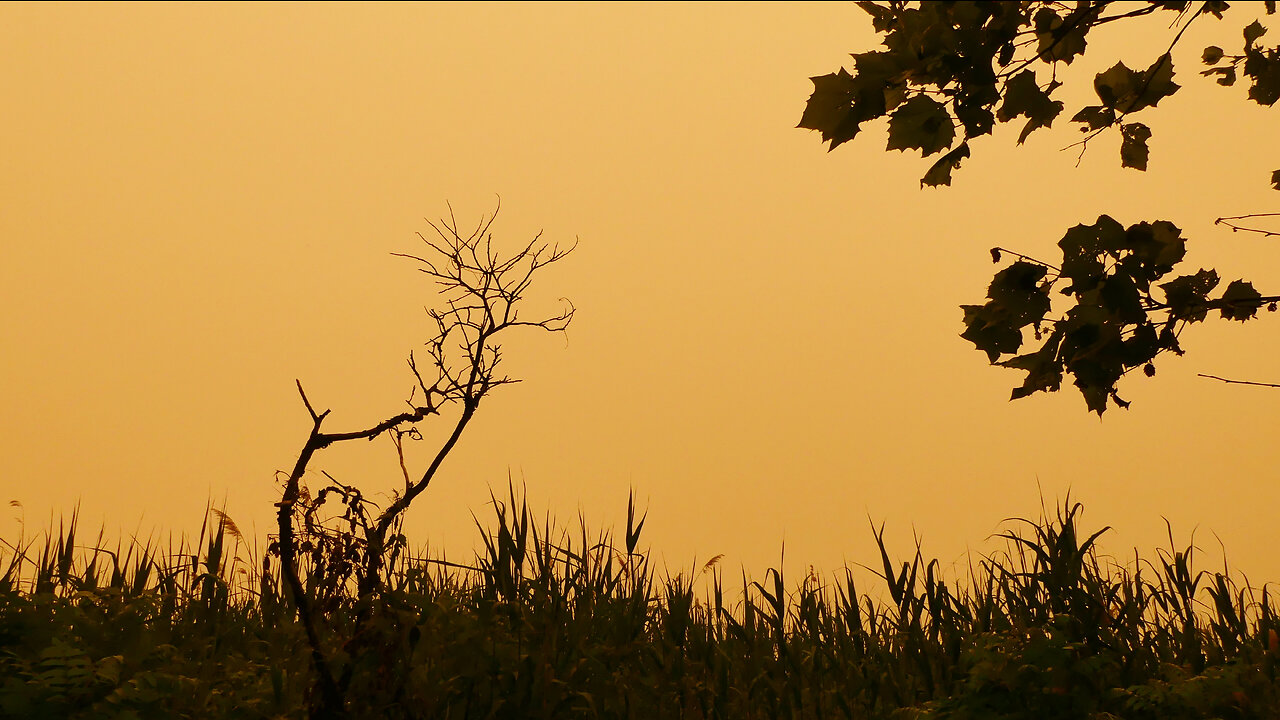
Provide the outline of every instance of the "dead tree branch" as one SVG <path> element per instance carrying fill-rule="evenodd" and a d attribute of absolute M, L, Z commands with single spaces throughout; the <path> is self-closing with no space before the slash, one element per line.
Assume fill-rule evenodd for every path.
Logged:
<path fill-rule="evenodd" d="M 564 333 L 576 310 L 567 299 L 560 313 L 531 320 L 520 317 L 520 306 L 536 272 L 566 257 L 577 245 L 564 248 L 542 242 L 540 233 L 513 253 L 505 255 L 494 246 L 491 229 L 499 209 L 481 220 L 473 231 L 462 232 L 450 206 L 448 218 L 429 223 L 436 237 L 419 236 L 428 249 L 422 255 L 395 253 L 416 262 L 438 288 L 442 309 L 427 310 L 436 327 L 421 362 L 412 352 L 407 362 L 416 384 L 410 394 L 409 409 L 362 430 L 328 433 L 320 429 L 331 411 L 317 412 L 298 381 L 297 388 L 313 424 L 292 471 L 287 475 L 277 509 L 278 538 L 273 547 L 280 557 L 282 574 L 306 632 L 318 678 L 319 702 L 312 710 L 312 718 L 336 718 L 345 715 L 345 693 L 352 675 L 350 664 L 337 676 L 321 642 L 317 614 L 298 571 L 299 542 L 294 517 L 302 517 L 304 534 L 318 536 L 315 512 L 329 490 L 346 505 L 349 528 L 338 540 L 344 544 L 326 546 L 324 537 L 315 537 L 317 552 L 339 552 L 345 555 L 336 582 L 345 582 L 345 569 L 355 560 L 357 599 L 360 606 L 352 642 L 359 640 L 368 618 L 368 604 L 382 589 L 389 542 L 398 549 L 404 538 L 397 532 L 411 503 L 426 490 L 471 421 L 481 401 L 495 388 L 520 381 L 499 372 L 503 358 L 499 339 L 510 329 L 523 327 Z M 316 453 L 338 442 L 374 438 L 388 432 L 394 440 L 404 484 L 385 509 L 372 518 L 364 510 L 365 501 L 359 490 L 328 478 L 332 484 L 311 501 L 301 481 Z M 461 407 L 452 429 L 420 476 L 411 474 L 404 459 L 402 438 L 421 439 L 416 424 L 450 406 Z M 357 544 L 352 534 L 358 526 L 364 537 Z"/>

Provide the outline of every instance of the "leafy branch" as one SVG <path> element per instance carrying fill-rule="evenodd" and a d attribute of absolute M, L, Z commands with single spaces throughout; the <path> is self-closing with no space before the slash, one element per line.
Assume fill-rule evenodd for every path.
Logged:
<path fill-rule="evenodd" d="M 1190 10 L 1188 2 L 1153 2 L 1144 7 L 1108 14 L 1112 2 L 1083 0 L 1063 16 L 1061 2 L 908 3 L 894 0 L 886 3 L 858 2 L 882 37 L 883 49 L 853 54 L 853 73 L 845 69 L 811 78 L 815 87 L 797 127 L 819 131 L 832 150 L 857 136 L 865 122 L 887 116 L 889 121 L 887 150 L 919 150 L 923 158 L 942 153 L 921 179 L 922 186 L 950 185 L 952 173 L 970 153 L 970 140 L 991 133 L 995 125 L 1025 117 L 1018 144 L 1038 129 L 1050 127 L 1065 107 L 1054 95 L 1061 85 L 1057 78 L 1058 63 L 1066 65 L 1086 52 L 1089 31 L 1101 26 L 1166 11 L 1177 11 L 1176 29 L 1166 51 L 1141 72 L 1118 62 L 1095 77 L 1094 87 L 1099 103 L 1080 108 L 1071 118 L 1088 136 L 1076 143 L 1084 153 L 1089 141 L 1109 128 L 1120 127 L 1122 166 L 1144 171 L 1147 166 L 1151 128 L 1128 117 L 1175 93 L 1173 51 L 1193 22 L 1206 14 L 1221 18 L 1228 4 L 1212 0 Z M 1265 49 L 1256 44 L 1267 29 L 1256 21 L 1245 30 L 1245 48 L 1239 56 L 1225 56 L 1217 46 L 1205 49 L 1205 64 L 1226 63 L 1201 74 L 1216 74 L 1221 85 L 1234 84 L 1239 64 L 1253 83 L 1248 97 L 1265 106 L 1280 100 L 1280 48 Z M 1036 70 L 1048 66 L 1047 82 Z M 1266 2 L 1268 13 L 1274 12 L 1275 2 Z"/>
<path fill-rule="evenodd" d="M 1204 269 L 1161 282 L 1185 256 L 1185 240 L 1177 227 L 1165 221 L 1137 223 L 1126 228 L 1105 214 L 1092 225 L 1077 225 L 1069 230 L 1058 244 L 1064 255 L 1060 268 L 1013 252 L 1018 259 L 994 276 L 984 305 L 963 305 L 965 331 L 960 335 L 986 354 L 992 364 L 1026 371 L 1024 383 L 1012 391 L 1011 400 L 1042 391 L 1057 391 L 1068 374 L 1091 410 L 1102 416 L 1109 402 L 1124 408 L 1129 404 L 1117 394 L 1116 382 L 1140 366 L 1148 377 L 1155 374 L 1154 358 L 1165 352 L 1183 353 L 1177 338 L 1187 325 L 1202 321 L 1214 310 L 1223 318 L 1243 322 L 1255 317 L 1263 306 L 1274 313 L 1280 296 L 1263 296 L 1246 280 L 1233 280 L 1217 298 L 1209 295 L 1221 284 L 1216 271 Z M 1051 318 L 1053 290 L 1075 303 L 1064 314 Z M 1041 346 L 1021 355 L 1028 329 Z M 997 247 L 991 250 L 993 261 L 1000 264 L 1006 251 Z"/>
<path fill-rule="evenodd" d="M 1120 164 L 1144 172 L 1148 167 L 1151 128 L 1133 118 L 1178 91 L 1173 53 L 1193 23 L 1208 15 L 1221 19 L 1229 4 L 1220 0 L 1201 2 L 1153 1 L 1139 7 L 1100 0 L 1082 0 L 1071 5 L 1051 1 L 950 3 L 893 1 L 859 2 L 881 39 L 881 48 L 853 54 L 853 68 L 811 78 L 815 87 L 797 127 L 819 131 L 831 150 L 855 138 L 869 120 L 888 118 L 888 150 L 919 150 L 922 157 L 939 156 L 921 178 L 921 186 L 950 186 L 953 172 L 971 155 L 970 140 L 993 132 L 994 126 L 1023 118 L 1018 145 L 1064 112 L 1058 69 L 1085 54 L 1092 29 L 1168 11 L 1176 13 L 1167 49 L 1141 71 L 1118 61 L 1093 78 L 1097 102 L 1080 108 L 1070 117 L 1086 136 L 1072 145 L 1084 153 L 1090 141 L 1113 128 L 1120 129 Z M 1070 228 L 1059 244 L 1064 257 L 1060 267 L 996 247 L 990 251 L 997 265 L 1005 254 L 1017 259 L 993 277 L 985 305 L 962 305 L 966 337 L 995 364 L 1025 370 L 1027 377 L 1012 398 L 1058 389 L 1069 375 L 1092 411 L 1102 414 L 1109 405 L 1128 406 L 1115 390 L 1119 378 L 1140 367 L 1148 376 L 1155 373 L 1154 359 L 1163 352 L 1183 353 L 1177 341 L 1182 330 L 1215 311 L 1228 319 L 1247 321 L 1264 305 L 1274 311 L 1278 297 L 1264 297 L 1244 280 L 1231 281 L 1218 297 L 1209 295 L 1220 283 L 1217 273 L 1210 269 L 1166 279 L 1185 256 L 1184 242 L 1177 227 L 1164 220 L 1125 227 L 1103 214 L 1095 225 Z M 1259 45 L 1268 28 L 1254 20 L 1243 30 L 1243 50 L 1231 56 L 1217 46 L 1207 47 L 1199 60 L 1210 68 L 1199 73 L 1230 86 L 1241 76 L 1250 78 L 1249 100 L 1268 107 L 1280 100 L 1280 48 Z M 1280 215 L 1276 212 L 1218 218 L 1217 224 L 1270 237 L 1280 233 L 1238 221 Z M 1075 303 L 1059 316 L 1051 316 L 1054 288 Z M 1021 353 L 1026 335 L 1034 336 L 1039 349 Z M 1275 13 L 1275 1 L 1262 4 L 1268 15 Z M 1279 169 L 1270 181 L 1280 191 Z"/>

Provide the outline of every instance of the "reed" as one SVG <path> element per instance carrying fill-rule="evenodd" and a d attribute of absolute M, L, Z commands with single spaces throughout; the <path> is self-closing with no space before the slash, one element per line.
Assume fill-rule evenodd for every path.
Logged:
<path fill-rule="evenodd" d="M 759 580 L 728 581 L 714 560 L 697 572 L 658 572 L 639 547 L 644 520 L 630 503 L 625 535 L 560 528 L 550 517 L 536 520 L 521 496 L 510 487 L 488 523 L 477 522 L 484 548 L 472 565 L 398 554 L 381 594 L 362 597 L 325 556 L 299 555 L 307 594 L 321 614 L 321 642 L 348 684 L 346 715 L 355 718 L 1264 718 L 1280 716 L 1280 688 L 1275 680 L 1280 628 L 1270 591 L 1238 580 L 1228 567 L 1211 572 L 1194 567 L 1194 548 L 1170 545 L 1124 565 L 1100 555 L 1096 544 L 1105 531 L 1081 531 L 1081 505 L 1065 503 L 1038 519 L 1016 521 L 1002 536 L 1003 548 L 973 559 L 963 577 L 949 577 L 918 548 L 897 560 L 874 527 L 882 587 L 862 591 L 848 568 L 826 581 L 811 574 L 794 584 L 773 568 Z M 259 552 L 224 513 L 210 510 L 195 544 L 131 540 L 108 547 L 102 533 L 83 543 L 76 516 L 32 538 L 19 537 L 0 546 L 0 718 L 302 718 L 317 704 L 308 644 L 270 552 Z M 705 572 L 708 589 L 695 591 L 695 575 Z M 361 610 L 371 619 L 352 636 Z"/>

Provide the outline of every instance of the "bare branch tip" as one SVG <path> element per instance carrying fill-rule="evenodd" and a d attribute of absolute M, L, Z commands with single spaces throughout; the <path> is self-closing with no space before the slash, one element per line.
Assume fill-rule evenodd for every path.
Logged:
<path fill-rule="evenodd" d="M 295 383 L 306 408 L 314 423 L 315 422 L 319 422 L 328 412 L 317 414 L 313 408 L 301 384 L 300 379 L 295 379 Z"/>

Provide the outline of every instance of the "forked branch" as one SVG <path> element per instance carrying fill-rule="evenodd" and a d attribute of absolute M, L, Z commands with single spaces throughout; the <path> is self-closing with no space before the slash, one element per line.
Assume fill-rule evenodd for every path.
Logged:
<path fill-rule="evenodd" d="M 357 573 L 357 596 L 365 600 L 379 593 L 390 531 L 398 527 L 413 500 L 425 491 L 461 437 L 482 400 L 496 387 L 520 381 L 500 372 L 503 358 L 500 338 L 511 328 L 527 327 L 552 332 L 565 332 L 576 310 L 568 300 L 558 313 L 534 319 L 522 319 L 519 308 L 536 272 L 566 257 L 577 245 L 564 248 L 542 242 L 540 233 L 513 253 L 505 255 L 496 248 L 490 231 L 499 209 L 481 221 L 473 231 L 463 233 L 450 207 L 449 218 L 429 223 L 436 237 L 419 236 L 428 249 L 422 254 L 395 253 L 419 263 L 419 269 L 433 281 L 440 295 L 440 308 L 427 310 L 435 326 L 423 358 L 411 353 L 407 362 L 415 382 L 408 400 L 409 409 L 359 431 L 328 433 L 320 429 L 331 411 L 317 412 L 299 381 L 296 386 L 313 424 L 292 471 L 287 475 L 277 511 L 279 535 L 275 548 L 281 560 L 282 574 L 303 623 L 319 678 L 321 704 L 312 715 L 337 718 L 345 711 L 345 689 L 350 678 L 350 666 L 336 676 L 318 637 L 317 618 L 298 573 L 295 515 L 313 519 L 316 502 L 304 496 L 301 480 L 316 452 L 339 442 L 375 438 L 388 432 L 394 440 L 404 484 L 386 508 L 371 519 L 361 510 L 350 516 L 364 533 L 363 554 Z M 420 439 L 416 424 L 454 404 L 461 407 L 453 428 L 420 475 L 410 474 L 403 452 L 402 438 Z M 362 502 L 357 489 L 341 485 L 334 491 L 354 502 Z M 364 615 L 357 618 L 357 637 L 363 623 Z"/>

